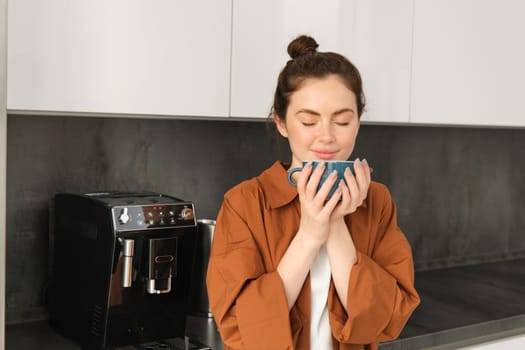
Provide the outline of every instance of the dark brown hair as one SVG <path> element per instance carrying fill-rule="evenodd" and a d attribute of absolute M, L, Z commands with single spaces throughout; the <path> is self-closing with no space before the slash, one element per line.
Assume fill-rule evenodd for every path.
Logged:
<path fill-rule="evenodd" d="M 345 85 L 349 89 L 354 93 L 356 97 L 357 111 L 359 118 L 363 112 L 365 107 L 365 99 L 362 87 L 362 82 L 360 74 L 357 68 L 346 58 L 338 53 L 330 52 L 317 52 L 318 44 L 311 36 L 301 35 L 289 43 L 287 51 L 291 58 L 280 72 L 274 96 L 274 101 L 271 115 L 274 113 L 283 120 L 286 118 L 286 114 L 290 99 L 291 94 L 297 90 L 306 79 L 313 78 L 322 78 L 332 75 L 337 75 Z"/>

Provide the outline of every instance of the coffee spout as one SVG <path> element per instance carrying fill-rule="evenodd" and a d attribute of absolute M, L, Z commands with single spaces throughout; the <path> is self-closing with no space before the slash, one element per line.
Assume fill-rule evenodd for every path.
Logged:
<path fill-rule="evenodd" d="M 122 287 L 125 288 L 131 287 L 132 282 L 133 278 L 133 266 L 134 244 L 134 239 L 118 239 L 122 245 L 122 277 L 121 281 L 122 283 Z"/>

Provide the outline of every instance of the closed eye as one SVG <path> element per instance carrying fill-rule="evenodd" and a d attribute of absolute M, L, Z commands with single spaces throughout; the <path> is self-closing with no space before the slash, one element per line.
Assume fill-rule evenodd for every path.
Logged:
<path fill-rule="evenodd" d="M 336 111 L 333 115 L 333 119 L 332 119 L 336 125 L 341 126 L 348 126 L 350 123 L 355 117 L 355 113 L 352 109 L 348 108 L 343 108 L 343 109 Z"/>
<path fill-rule="evenodd" d="M 310 126 L 314 126 L 319 119 L 321 115 L 317 112 L 309 109 L 302 109 L 298 111 L 295 114 L 299 116 L 301 124 L 308 127 Z"/>

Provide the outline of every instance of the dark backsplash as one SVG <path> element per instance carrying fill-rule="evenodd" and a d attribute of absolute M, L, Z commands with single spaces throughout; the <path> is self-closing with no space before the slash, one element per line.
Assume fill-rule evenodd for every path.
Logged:
<path fill-rule="evenodd" d="M 280 138 L 263 122 L 28 116 L 8 116 L 7 218 L 7 323 L 14 323 L 43 317 L 42 300 L 47 274 L 49 202 L 56 192 L 87 192 L 107 190 L 136 191 L 147 190 L 169 194 L 195 202 L 198 218 L 215 218 L 225 191 L 240 181 L 257 175 L 277 159 L 290 160 L 286 141 Z M 412 245 L 416 267 L 420 270 L 438 268 L 525 256 L 525 183 L 522 178 L 525 171 L 525 129 L 498 129 L 362 125 L 353 157 L 367 158 L 374 169 L 373 178 L 389 187 L 397 204 L 399 224 Z"/>

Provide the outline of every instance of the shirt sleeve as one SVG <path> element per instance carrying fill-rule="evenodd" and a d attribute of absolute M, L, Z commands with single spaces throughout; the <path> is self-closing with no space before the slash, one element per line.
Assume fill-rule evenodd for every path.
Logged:
<path fill-rule="evenodd" d="M 384 194 L 379 198 L 382 204 L 380 210 L 371 215 L 380 215 L 380 219 L 373 229 L 377 229 L 376 242 L 368 255 L 358 250 L 356 263 L 351 270 L 347 298 L 347 313 L 343 308 L 335 292 L 332 283 L 328 305 L 330 312 L 330 321 L 334 337 L 339 341 L 344 343 L 365 344 L 375 343 L 394 339 L 398 337 L 413 311 L 421 301 L 414 287 L 414 269 L 411 249 L 408 241 L 397 225 L 397 221 L 395 205 L 387 189 L 383 186 Z"/>
<path fill-rule="evenodd" d="M 223 341 L 227 347 L 235 349 L 292 349 L 293 345 L 287 301 L 282 281 L 277 271 L 266 272 L 263 258 L 243 213 L 247 210 L 246 203 L 237 202 L 226 197 L 217 218 L 207 274 L 207 285 L 210 307 Z"/>

